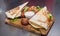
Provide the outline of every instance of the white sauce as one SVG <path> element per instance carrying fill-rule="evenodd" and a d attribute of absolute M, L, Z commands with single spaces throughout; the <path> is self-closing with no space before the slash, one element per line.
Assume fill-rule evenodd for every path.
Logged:
<path fill-rule="evenodd" d="M 26 16 L 24 17 L 30 18 L 36 13 L 32 11 L 28 11 L 27 12 L 26 11 L 24 15 Z"/>

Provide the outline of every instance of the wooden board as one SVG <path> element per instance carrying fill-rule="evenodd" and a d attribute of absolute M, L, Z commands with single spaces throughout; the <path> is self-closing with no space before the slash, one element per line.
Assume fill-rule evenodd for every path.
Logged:
<path fill-rule="evenodd" d="M 48 33 L 50 29 L 53 24 L 50 24 L 50 26 L 47 30 L 41 29 L 37 30 L 32 27 L 31 25 L 27 25 L 25 26 L 21 24 L 21 18 L 13 22 L 9 20 L 11 19 L 6 18 L 5 20 L 5 24 L 6 23 L 13 26 L 20 28 L 22 28 L 29 31 L 33 32 L 38 34 L 47 35 L 47 33 Z"/>

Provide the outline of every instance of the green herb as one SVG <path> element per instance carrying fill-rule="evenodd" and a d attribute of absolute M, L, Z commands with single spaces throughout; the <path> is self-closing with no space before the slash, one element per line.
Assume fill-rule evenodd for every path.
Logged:
<path fill-rule="evenodd" d="M 29 9 L 28 8 L 26 5 L 24 8 L 24 12 L 25 12 Z"/>
<path fill-rule="evenodd" d="M 42 8 L 39 6 L 37 6 L 37 9 L 40 10 Z"/>
<path fill-rule="evenodd" d="M 50 13 L 48 13 L 48 17 L 51 19 L 52 18 L 52 14 Z"/>
<path fill-rule="evenodd" d="M 18 19 L 17 17 L 13 19 L 9 19 L 13 22 L 14 22 Z"/>

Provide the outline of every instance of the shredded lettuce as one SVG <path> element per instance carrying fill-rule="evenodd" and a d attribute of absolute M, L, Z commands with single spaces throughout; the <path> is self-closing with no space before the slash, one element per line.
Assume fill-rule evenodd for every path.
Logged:
<path fill-rule="evenodd" d="M 14 19 L 9 19 L 13 22 L 14 22 L 19 18 L 15 17 Z"/>
<path fill-rule="evenodd" d="M 52 17 L 52 14 L 50 13 L 49 12 L 48 16 L 51 20 Z"/>
<path fill-rule="evenodd" d="M 24 8 L 24 12 L 25 12 L 29 9 L 28 8 L 26 5 Z"/>
<path fill-rule="evenodd" d="M 39 11 L 41 8 L 40 6 L 36 6 Z"/>

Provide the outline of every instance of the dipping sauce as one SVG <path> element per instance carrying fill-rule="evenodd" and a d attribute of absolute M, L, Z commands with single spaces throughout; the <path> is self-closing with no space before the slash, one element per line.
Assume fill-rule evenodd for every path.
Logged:
<path fill-rule="evenodd" d="M 31 11 L 28 11 L 24 13 L 25 17 L 28 18 L 32 18 L 30 17 L 34 16 L 35 12 Z"/>

